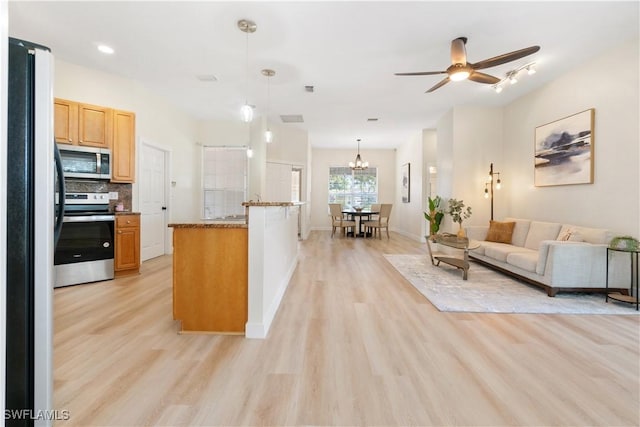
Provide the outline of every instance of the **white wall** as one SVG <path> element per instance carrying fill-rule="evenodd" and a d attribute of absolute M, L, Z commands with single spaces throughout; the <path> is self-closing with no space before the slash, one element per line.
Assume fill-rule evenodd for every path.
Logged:
<path fill-rule="evenodd" d="M 569 73 L 534 92 L 517 100 L 505 108 L 505 119 L 503 181 L 506 185 L 505 191 L 509 201 L 508 212 L 510 216 L 531 218 L 611 229 L 617 233 L 639 237 L 640 231 L 639 116 L 639 45 L 637 40 L 621 43 L 619 47 L 586 63 L 576 67 Z M 536 127 L 590 108 L 595 108 L 594 151 L 594 183 L 568 186 L 534 187 L 533 180 L 534 131 Z"/>
<path fill-rule="evenodd" d="M 329 168 L 333 166 L 345 166 L 355 158 L 357 150 L 323 149 L 312 149 L 311 172 L 313 176 L 311 187 L 311 228 L 316 229 L 331 229 L 330 218 L 328 214 L 328 190 Z M 378 167 L 378 202 L 383 203 L 395 203 L 396 183 L 399 179 L 399 171 L 396 173 L 396 150 L 390 149 L 388 150 L 361 150 L 360 153 L 363 160 L 369 162 L 369 167 Z M 397 214 L 394 207 L 391 216 L 391 224 L 397 224 Z"/>
<path fill-rule="evenodd" d="M 453 198 L 464 201 L 465 205 L 472 207 L 472 216 L 462 225 L 487 224 L 490 217 L 490 202 L 484 198 L 484 185 L 487 179 L 490 163 L 494 162 L 494 168 L 499 169 L 502 163 L 503 126 L 502 109 L 460 106 L 452 109 L 438 123 L 437 140 L 438 172 L 437 195 L 443 197 L 445 211 L 448 199 Z M 446 215 L 440 230 L 455 232 L 458 226 L 452 223 L 450 216 Z M 505 199 L 496 196 L 494 206 L 496 218 L 500 218 L 499 212 L 504 212 Z"/>
<path fill-rule="evenodd" d="M 172 152 L 171 181 L 176 181 L 176 186 L 171 188 L 171 198 L 169 206 L 170 221 L 192 220 L 199 217 L 199 207 L 200 179 L 194 170 L 194 165 L 198 164 L 198 148 L 196 144 L 196 122 L 184 113 L 171 106 L 163 99 L 149 92 L 139 83 L 113 75 L 82 67 L 56 59 L 55 66 L 54 93 L 55 97 L 130 111 L 136 113 L 136 140 L 144 139 Z M 138 186 L 133 184 L 133 209 L 138 211 Z"/>
<path fill-rule="evenodd" d="M 424 229 L 423 164 L 423 131 L 418 131 L 407 141 L 400 146 L 396 152 L 396 162 L 395 197 L 394 206 L 392 211 L 395 215 L 395 221 L 390 222 L 390 228 L 399 233 L 418 241 L 424 240 L 425 231 Z M 402 184 L 401 180 L 402 166 L 408 163 L 410 164 L 410 185 L 409 189 L 410 197 L 410 202 L 405 204 L 402 200 Z"/>

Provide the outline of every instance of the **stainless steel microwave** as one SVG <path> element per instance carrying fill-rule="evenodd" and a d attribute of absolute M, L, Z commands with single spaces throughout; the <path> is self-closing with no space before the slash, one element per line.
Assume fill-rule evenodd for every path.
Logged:
<path fill-rule="evenodd" d="M 111 150 L 102 148 L 83 147 L 61 144 L 57 144 L 61 157 L 64 177 L 75 178 L 104 179 L 111 179 Z"/>

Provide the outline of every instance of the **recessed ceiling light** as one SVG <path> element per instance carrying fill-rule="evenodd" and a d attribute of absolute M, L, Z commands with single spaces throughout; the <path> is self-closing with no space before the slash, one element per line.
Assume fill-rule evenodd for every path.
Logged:
<path fill-rule="evenodd" d="M 114 53 L 114 49 L 109 46 L 102 44 L 101 44 L 97 47 L 100 52 L 107 54 L 112 54 Z"/>
<path fill-rule="evenodd" d="M 198 80 L 205 82 L 215 82 L 218 80 L 216 76 L 212 74 L 205 74 L 203 75 L 198 75 L 196 76 Z"/>

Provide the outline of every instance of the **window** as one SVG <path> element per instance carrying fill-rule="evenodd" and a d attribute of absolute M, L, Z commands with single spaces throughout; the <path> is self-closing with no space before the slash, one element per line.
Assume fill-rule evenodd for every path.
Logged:
<path fill-rule="evenodd" d="M 248 163 L 245 148 L 211 147 L 203 147 L 203 162 L 202 171 L 203 193 L 203 207 L 202 218 L 207 219 L 220 219 L 235 216 L 244 216 L 245 212 L 242 203 L 247 200 L 247 175 Z"/>
<path fill-rule="evenodd" d="M 377 186 L 377 168 L 373 167 L 363 170 L 353 170 L 348 167 L 330 167 L 329 172 L 329 203 L 338 203 L 348 206 L 360 206 L 364 208 L 370 208 L 371 204 L 377 203 L 378 199 Z"/>

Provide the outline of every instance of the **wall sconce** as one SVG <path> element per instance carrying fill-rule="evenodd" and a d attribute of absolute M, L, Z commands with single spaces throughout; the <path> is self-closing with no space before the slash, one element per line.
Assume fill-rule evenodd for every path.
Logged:
<path fill-rule="evenodd" d="M 491 163 L 487 182 L 485 182 L 484 198 L 490 198 L 491 202 L 491 214 L 490 219 L 493 220 L 494 218 L 494 181 L 496 190 L 500 190 L 501 186 L 500 173 L 494 171 L 493 167 L 493 163 Z"/>

